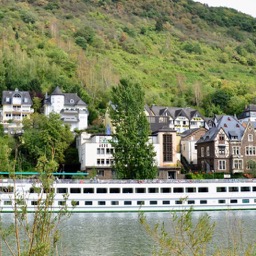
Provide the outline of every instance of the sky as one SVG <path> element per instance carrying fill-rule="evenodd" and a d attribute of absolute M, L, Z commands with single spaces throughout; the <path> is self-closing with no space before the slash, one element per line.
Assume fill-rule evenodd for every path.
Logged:
<path fill-rule="evenodd" d="M 219 6 L 227 7 L 235 9 L 239 11 L 250 15 L 256 18 L 256 0 L 194 0 L 195 2 L 199 2 L 207 4 L 210 6 L 218 7 Z"/>

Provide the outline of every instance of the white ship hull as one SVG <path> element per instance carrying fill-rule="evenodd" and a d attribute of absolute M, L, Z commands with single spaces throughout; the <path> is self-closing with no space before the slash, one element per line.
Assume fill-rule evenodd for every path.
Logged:
<path fill-rule="evenodd" d="M 66 204 L 68 210 L 76 212 L 121 212 L 154 211 L 177 211 L 190 209 L 191 207 L 195 210 L 237 210 L 256 209 L 256 180 L 245 180 L 164 180 L 142 181 L 130 181 L 114 180 L 95 182 L 91 182 L 87 180 L 77 180 L 73 181 L 61 180 L 53 184 L 54 192 L 54 200 L 50 210 L 58 211 Z M 37 201 L 40 194 L 34 192 L 31 186 L 40 187 L 40 184 L 34 184 L 26 180 L 19 180 L 15 181 L 15 185 L 11 180 L 2 180 L 0 183 L 0 206 L 1 212 L 14 212 L 15 194 L 24 199 L 28 211 L 32 212 L 38 210 Z M 68 199 L 64 201 L 64 195 L 68 195 Z M 44 199 L 46 194 L 41 194 Z"/>

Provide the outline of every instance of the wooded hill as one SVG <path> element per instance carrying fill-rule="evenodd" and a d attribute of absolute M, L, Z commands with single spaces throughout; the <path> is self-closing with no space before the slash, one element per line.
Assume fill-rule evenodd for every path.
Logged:
<path fill-rule="evenodd" d="M 89 106 L 91 122 L 103 113 L 109 98 L 110 87 L 117 84 L 122 77 L 142 85 L 146 94 L 146 103 L 180 107 L 191 106 L 197 108 L 206 116 L 223 113 L 230 114 L 239 114 L 247 103 L 255 103 L 256 95 L 256 19 L 228 8 L 213 8 L 188 0 L 32 0 L 22 1 L 0 0 L 0 91 L 10 89 L 29 90 L 33 96 L 43 97 L 44 93 L 49 93 L 58 85 L 66 92 L 76 92 Z"/>

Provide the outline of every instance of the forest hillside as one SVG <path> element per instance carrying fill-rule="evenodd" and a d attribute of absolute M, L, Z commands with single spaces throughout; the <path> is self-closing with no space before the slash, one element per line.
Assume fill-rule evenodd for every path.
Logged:
<path fill-rule="evenodd" d="M 211 7 L 189 0 L 28 0 L 0 0 L 0 93 L 4 90 L 28 90 L 34 96 L 43 98 L 45 93 L 50 93 L 58 84 L 64 92 L 76 92 L 89 106 L 91 123 L 101 116 L 109 99 L 110 87 L 118 84 L 121 78 L 130 79 L 144 88 L 146 95 L 146 104 L 151 104 L 181 107 L 192 106 L 207 116 L 224 113 L 229 114 L 239 114 L 248 103 L 256 103 L 256 19 L 232 9 Z"/>

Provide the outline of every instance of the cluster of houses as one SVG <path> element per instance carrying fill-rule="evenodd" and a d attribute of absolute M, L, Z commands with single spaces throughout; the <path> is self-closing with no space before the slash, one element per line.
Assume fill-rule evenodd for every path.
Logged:
<path fill-rule="evenodd" d="M 212 118 L 205 118 L 196 110 L 192 108 L 184 108 L 157 106 L 154 105 L 150 107 L 145 105 L 145 111 L 150 127 L 152 133 L 149 137 L 149 143 L 152 143 L 156 155 L 154 159 L 159 171 L 158 178 L 163 179 L 174 179 L 180 176 L 183 167 L 188 171 L 200 170 L 207 172 L 219 172 L 228 174 L 241 173 L 248 173 L 255 167 L 256 159 L 256 134 L 254 125 L 256 121 L 256 105 L 248 105 L 239 117 L 223 115 Z M 78 130 L 83 131 L 76 137 L 76 143 L 78 151 L 80 164 L 80 170 L 88 172 L 96 172 L 99 178 L 108 179 L 115 177 L 115 174 L 112 169 L 114 149 L 110 142 L 112 138 L 111 134 L 114 130 L 111 125 L 111 121 L 107 114 L 105 120 L 106 134 L 91 134 L 87 133 L 89 112 L 86 104 L 76 93 L 64 93 L 57 86 L 51 94 L 46 94 L 43 103 L 43 111 L 46 116 L 53 112 L 59 114 L 62 121 L 70 126 L 71 131 Z M 3 126 L 6 133 L 13 134 L 22 133 L 22 121 L 25 117 L 29 117 L 34 111 L 32 107 L 33 105 L 29 92 L 16 90 L 12 91 L 3 91 L 2 96 L 2 108 L 0 111 L 0 122 Z"/>

